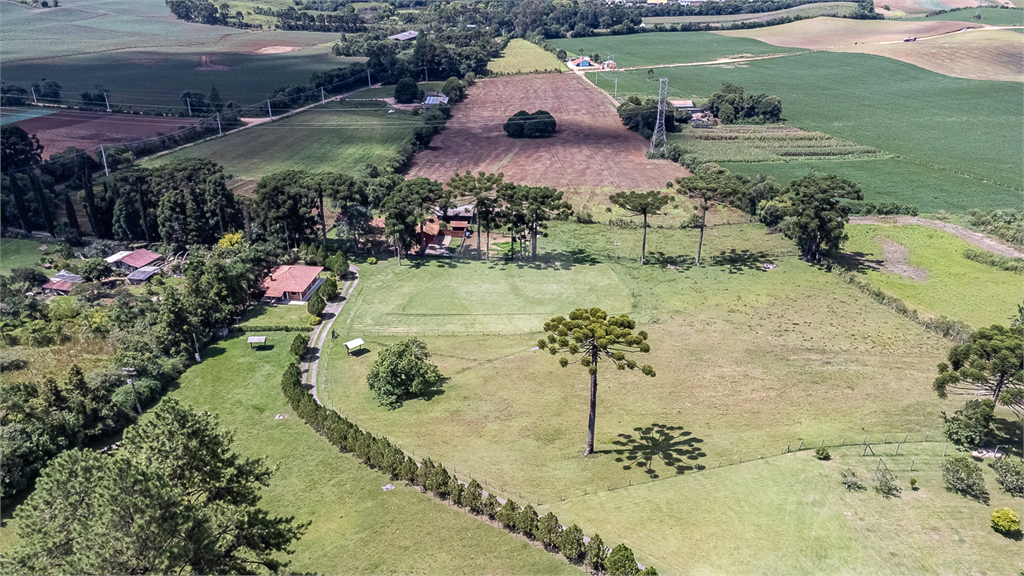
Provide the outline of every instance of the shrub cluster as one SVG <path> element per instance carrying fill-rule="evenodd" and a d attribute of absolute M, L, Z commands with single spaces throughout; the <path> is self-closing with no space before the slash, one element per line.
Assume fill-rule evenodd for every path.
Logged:
<path fill-rule="evenodd" d="M 995 268 L 1005 270 L 1019 274 L 1024 272 L 1024 259 L 1020 258 L 1013 258 L 992 253 L 986 250 L 971 248 L 966 248 L 962 254 L 964 258 Z"/>
<path fill-rule="evenodd" d="M 877 204 L 869 202 L 857 201 L 851 201 L 844 204 L 849 210 L 849 214 L 854 215 L 903 215 L 916 216 L 920 213 L 918 207 L 914 205 L 905 205 L 892 202 L 884 202 Z"/>
<path fill-rule="evenodd" d="M 1020 534 L 1021 530 L 1021 521 L 1019 516 L 1013 509 L 1004 507 L 994 510 L 991 516 L 991 522 L 992 528 L 997 532 L 1009 536 L 1015 536 Z"/>
<path fill-rule="evenodd" d="M 984 484 L 984 480 L 981 467 L 968 456 L 954 456 L 943 461 L 941 468 L 944 482 L 947 490 L 987 503 L 988 499 L 988 494 Z"/>
<path fill-rule="evenodd" d="M 257 325 L 247 324 L 245 325 L 238 325 L 230 327 L 231 332 L 245 333 L 258 332 L 312 332 L 311 326 L 287 326 L 265 325 Z"/>
<path fill-rule="evenodd" d="M 599 536 L 595 535 L 588 545 L 584 545 L 582 529 L 575 525 L 563 529 L 553 512 L 539 518 L 531 504 L 521 507 L 510 498 L 503 506 L 492 493 L 484 497 L 482 486 L 474 479 L 464 486 L 439 463 L 425 457 L 419 464 L 387 439 L 370 434 L 337 413 L 319 404 L 302 386 L 300 367 L 293 361 L 285 370 L 281 384 L 283 393 L 296 415 L 340 450 L 353 455 L 365 465 L 389 475 L 392 480 L 404 481 L 468 511 L 497 521 L 510 532 L 521 534 L 541 544 L 550 552 L 558 552 L 575 565 L 584 561 L 591 569 L 611 575 L 656 575 L 657 571 L 652 566 L 640 572 L 629 548 L 620 544 L 606 560 L 605 550 Z"/>
<path fill-rule="evenodd" d="M 1002 457 L 989 464 L 996 474 L 996 481 L 1007 492 L 1013 496 L 1020 498 L 1024 498 L 1024 463 L 1018 458 L 1006 457 Z"/>
<path fill-rule="evenodd" d="M 532 113 L 521 110 L 512 115 L 503 126 L 503 129 L 510 138 L 535 138 L 551 136 L 556 132 L 557 123 L 549 111 L 539 110 Z"/>

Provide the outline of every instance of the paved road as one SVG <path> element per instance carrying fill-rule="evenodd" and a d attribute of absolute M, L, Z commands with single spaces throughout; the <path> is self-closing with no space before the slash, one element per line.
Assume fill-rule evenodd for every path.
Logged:
<path fill-rule="evenodd" d="M 322 404 L 318 396 L 317 383 L 317 373 L 319 361 L 322 356 L 324 344 L 331 331 L 331 326 L 357 285 L 359 279 L 358 268 L 354 265 L 350 265 L 349 269 L 352 279 L 343 284 L 339 293 L 339 298 L 334 302 L 327 303 L 324 312 L 328 319 L 322 322 L 311 334 L 309 346 L 318 350 L 310 362 L 303 362 L 300 367 L 303 374 L 303 383 L 311 385 L 311 393 L 318 404 Z"/>

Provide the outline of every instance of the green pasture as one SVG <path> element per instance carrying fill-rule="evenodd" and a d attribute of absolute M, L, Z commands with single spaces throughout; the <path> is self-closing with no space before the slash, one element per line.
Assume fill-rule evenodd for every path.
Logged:
<path fill-rule="evenodd" d="M 147 162 L 157 165 L 185 157 L 205 158 L 223 164 L 226 174 L 257 179 L 266 174 L 288 169 L 349 172 L 359 169 L 369 163 L 378 165 L 396 153 L 398 148 L 422 122 L 407 111 L 391 109 L 382 102 L 341 101 L 328 103 L 298 114 L 215 139 L 180 149 Z"/>
<path fill-rule="evenodd" d="M 879 195 L 896 186 L 905 173 L 914 188 L 893 199 L 919 197 L 922 211 L 959 211 L 971 207 L 1019 207 L 1022 193 L 1009 188 L 1022 188 L 1024 142 L 1019 136 L 1024 129 L 1024 94 L 1017 83 L 968 80 L 939 75 L 898 61 L 868 55 L 819 52 L 747 62 L 740 65 L 655 68 L 655 77 L 668 77 L 670 98 L 707 98 L 725 82 L 740 84 L 749 92 L 774 94 L 781 97 L 785 121 L 805 130 L 821 132 L 898 157 L 900 164 L 883 161 L 856 161 L 877 185 L 868 192 Z M 613 90 L 612 80 L 618 77 L 618 95 L 656 96 L 658 83 L 649 80 L 646 69 L 589 75 L 601 89 Z M 843 164 L 815 160 L 812 165 L 825 172 Z M 806 173 L 806 169 L 787 168 L 785 164 L 770 164 L 772 168 Z M 618 39 L 612 38 L 609 45 L 592 45 L 595 50 L 606 52 Z M 676 33 L 676 38 L 688 38 L 690 33 Z M 845 70 L 841 76 L 831 73 L 837 69 Z M 962 106 L 963 101 L 975 102 L 973 106 Z M 606 39 L 586 39 L 596 43 Z M 894 183 L 884 187 L 887 178 Z"/>
<path fill-rule="evenodd" d="M 705 62 L 731 57 L 804 52 L 800 49 L 778 47 L 752 39 L 727 37 L 709 32 L 688 32 L 684 33 L 649 33 L 632 35 L 560 39 L 548 40 L 551 44 L 565 50 L 571 55 L 586 55 L 599 54 L 602 60 L 609 58 L 614 60 L 619 68 L 628 67 Z M 657 85 L 655 81 L 653 94 L 657 95 Z"/>
<path fill-rule="evenodd" d="M 386 85 L 377 87 L 364 89 L 353 95 L 353 98 L 358 99 L 383 98 L 392 98 L 394 94 L 395 85 Z M 444 82 L 419 82 L 418 85 L 421 90 L 425 91 L 440 91 Z"/>
<path fill-rule="evenodd" d="M 76 101 L 82 91 L 94 91 L 98 85 L 108 90 L 110 103 L 178 112 L 181 107 L 180 94 L 187 89 L 207 93 L 215 85 L 223 100 L 249 104 L 265 99 L 274 89 L 291 84 L 307 85 L 312 72 L 342 67 L 360 59 L 334 57 L 329 50 L 337 35 L 324 33 L 271 31 L 254 33 L 239 29 L 188 23 L 175 19 L 162 0 L 65 0 L 58 9 L 36 10 L 12 3 L 0 3 L 0 18 L 4 23 L 4 51 L 1 60 L 4 70 L 4 81 L 25 87 L 44 78 L 61 83 L 64 100 Z M 257 48 L 274 45 L 300 47 L 298 51 L 276 54 L 255 54 Z M 215 68 L 203 69 L 203 57 Z"/>
<path fill-rule="evenodd" d="M 651 17 L 643 18 L 644 23 L 650 26 L 658 24 L 699 23 L 718 23 L 729 24 L 737 22 L 756 21 L 767 21 L 775 18 L 788 17 L 799 17 L 810 18 L 824 16 L 841 17 L 853 13 L 856 8 L 856 3 L 852 2 L 820 2 L 769 12 L 738 14 Z"/>
<path fill-rule="evenodd" d="M 996 323 L 1005 325 L 1021 300 L 1022 280 L 1020 275 L 990 267 L 967 259 L 962 256 L 964 250 L 973 246 L 955 236 L 924 226 L 867 225 L 851 225 L 848 232 L 850 239 L 845 245 L 845 252 L 860 254 L 865 276 L 870 283 L 899 298 L 924 315 L 943 316 L 966 322 L 978 329 Z M 920 282 L 880 268 L 884 259 L 881 238 L 902 244 L 910 252 L 907 264 L 927 271 L 927 279 Z"/>
<path fill-rule="evenodd" d="M 576 494 L 647 481 L 651 474 L 624 461 L 623 445 L 636 441 L 635 428 L 657 424 L 676 428 L 682 468 L 655 467 L 659 477 L 687 474 L 724 460 L 774 454 L 789 444 L 867 435 L 880 442 L 885 434 L 939 434 L 941 410 L 952 411 L 955 401 L 941 402 L 930 389 L 936 366 L 951 345 L 883 307 L 839 279 L 797 259 L 788 241 L 755 225 L 717 226 L 706 231 L 704 266 L 691 267 L 697 234 L 695 230 L 652 229 L 648 239 L 652 264 L 642 267 L 632 261 L 639 248 L 640 231 L 568 224 L 553 225 L 549 239 L 542 240 L 543 263 L 493 269 L 486 263 L 457 262 L 457 268 L 444 268 L 432 261 L 399 270 L 394 258 L 360 268 L 360 283 L 333 326 L 339 335 L 322 350 L 321 397 L 341 413 L 420 456 L 429 456 L 509 497 L 547 503 Z M 602 371 L 599 375 L 596 456 L 581 458 L 586 429 L 589 382 L 586 370 L 574 364 L 563 370 L 549 353 L 534 349 L 546 316 L 568 313 L 582 301 L 616 313 L 629 312 L 650 335 L 653 353 L 638 360 L 653 365 L 658 373 L 652 380 L 636 372 Z M 378 351 L 402 335 L 415 335 L 426 341 L 447 380 L 443 393 L 426 400 L 412 400 L 393 412 L 378 407 L 371 396 L 364 379 Z M 364 337 L 369 353 L 347 357 L 340 342 Z M 577 255 L 570 271 L 547 266 L 566 252 Z M 533 334 L 514 333 L 532 324 Z M 507 321 L 513 311 L 521 323 Z"/>
<path fill-rule="evenodd" d="M 362 465 L 350 455 L 341 454 L 291 413 L 280 389 L 280 377 L 290 358 L 288 343 L 273 343 L 272 349 L 250 350 L 244 335 L 236 335 L 203 350 L 204 362 L 187 371 L 171 395 L 198 410 L 208 410 L 219 415 L 221 425 L 235 431 L 235 450 L 246 457 L 266 456 L 270 464 L 280 466 L 264 491 L 261 506 L 274 515 L 294 516 L 298 522 L 313 521 L 307 533 L 294 547 L 291 570 L 301 573 L 347 574 L 397 574 L 420 573 L 469 574 L 579 574 L 578 569 L 544 551 L 398 482 L 394 491 L 381 491 L 389 478 Z M 290 414 L 289 419 L 275 420 L 276 414 Z"/>
<path fill-rule="evenodd" d="M 1021 508 L 1019 499 L 1012 499 L 996 484 L 992 471 L 982 464 L 991 500 L 987 505 L 944 491 L 940 469 L 942 442 L 903 444 L 895 457 L 895 443 L 872 446 L 876 456 L 864 452 L 858 436 L 856 447 L 833 448 L 831 461 L 817 461 L 809 451 L 712 469 L 700 473 L 551 503 L 539 509 L 554 511 L 562 523 L 578 523 L 588 534 L 598 530 L 605 541 L 623 541 L 633 548 L 639 562 L 656 566 L 661 574 L 871 574 L 900 576 L 908 574 L 1018 574 L 1024 545 L 993 532 L 988 518 L 996 507 Z M 879 464 L 878 455 L 895 474 L 902 491 L 897 498 L 885 499 L 871 488 L 871 475 Z M 866 491 L 848 492 L 839 482 L 841 469 L 855 469 L 865 481 Z M 919 482 L 916 492 L 908 486 L 911 476 Z"/>
<path fill-rule="evenodd" d="M 506 75 L 553 71 L 565 71 L 566 67 L 555 55 L 526 40 L 516 38 L 511 40 L 500 58 L 490 61 L 487 67 L 490 72 Z"/>
<path fill-rule="evenodd" d="M 964 22 L 979 23 L 991 26 L 1024 26 L 1024 10 L 1018 9 L 980 8 L 981 20 L 976 20 L 975 16 L 978 10 L 972 8 L 968 10 L 960 10 L 939 15 L 933 16 L 929 16 L 923 19 L 930 20 L 963 21 Z"/>
<path fill-rule="evenodd" d="M 40 267 L 36 266 L 43 253 L 39 248 L 44 245 L 38 241 L 9 238 L 1 238 L 0 243 L 0 274 L 10 274 L 14 268 L 34 268 L 46 272 Z"/>
<path fill-rule="evenodd" d="M 762 125 L 720 125 L 710 128 L 694 128 L 686 126 L 668 136 L 670 143 L 679 145 L 688 154 L 693 154 L 700 158 L 700 162 L 750 162 L 755 163 L 803 160 L 840 160 L 870 158 L 885 158 L 884 154 L 873 148 L 838 139 L 820 132 L 805 132 L 783 124 Z"/>
<path fill-rule="evenodd" d="M 308 326 L 308 322 L 311 318 L 304 305 L 270 305 L 263 303 L 258 303 L 246 311 L 238 323 L 241 327 L 254 326 Z M 281 344 L 289 345 L 292 338 L 290 334 L 281 338 Z"/>

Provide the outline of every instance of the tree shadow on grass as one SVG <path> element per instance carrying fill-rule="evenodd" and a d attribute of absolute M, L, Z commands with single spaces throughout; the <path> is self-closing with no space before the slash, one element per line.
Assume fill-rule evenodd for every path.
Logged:
<path fill-rule="evenodd" d="M 737 251 L 736 249 L 730 249 L 728 252 L 722 251 L 708 259 L 708 265 L 715 267 L 728 267 L 728 274 L 734 274 L 741 273 L 745 271 L 758 271 L 762 272 L 766 271 L 764 264 L 768 263 L 773 264 L 768 254 L 761 252 L 752 252 L 745 249 Z"/>
<path fill-rule="evenodd" d="M 660 251 L 648 251 L 646 257 L 646 263 L 657 265 L 681 272 L 685 272 L 691 269 L 694 265 L 694 256 L 687 254 L 669 255 Z"/>
<path fill-rule="evenodd" d="M 855 252 L 845 253 L 836 254 L 833 260 L 834 264 L 845 270 L 860 273 L 864 273 L 868 271 L 880 269 L 884 264 L 883 259 L 870 259 L 867 254 L 860 252 Z"/>
<path fill-rule="evenodd" d="M 693 436 L 692 432 L 686 431 L 683 427 L 653 423 L 649 426 L 633 428 L 637 434 L 619 434 L 618 439 L 612 443 L 622 448 L 608 451 L 617 454 L 616 462 L 625 462 L 622 469 L 629 470 L 635 468 L 643 470 L 650 478 L 655 479 L 661 477 L 653 467 L 658 462 L 672 470 L 676 474 L 682 474 L 688 471 L 705 469 L 704 465 L 697 463 L 700 458 L 706 457 L 706 453 L 699 447 L 704 439 Z"/>

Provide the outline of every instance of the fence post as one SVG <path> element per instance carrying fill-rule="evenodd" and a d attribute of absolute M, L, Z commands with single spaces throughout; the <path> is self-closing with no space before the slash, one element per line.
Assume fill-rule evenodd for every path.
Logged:
<path fill-rule="evenodd" d="M 905 443 L 906 442 L 909 435 L 909 433 L 906 433 L 905 436 L 905 437 L 903 442 Z"/>
<path fill-rule="evenodd" d="M 887 443 L 887 437 L 888 435 L 886 434 L 883 441 L 883 445 Z"/>
<path fill-rule="evenodd" d="M 845 443 L 847 436 L 846 437 L 845 434 L 842 442 L 842 446 L 845 446 Z"/>
<path fill-rule="evenodd" d="M 911 473 L 912 472 L 914 467 L 914 463 L 915 459 L 913 457 L 910 468 Z"/>
<path fill-rule="evenodd" d="M 897 445 L 896 450 L 894 455 L 898 455 L 899 451 L 899 450 L 901 443 L 897 443 Z"/>
<path fill-rule="evenodd" d="M 823 437 L 823 439 L 819 447 L 819 448 L 823 448 L 825 439 Z"/>
<path fill-rule="evenodd" d="M 928 437 L 930 434 L 930 432 L 929 432 L 925 434 L 927 435 L 926 436 L 924 442 L 927 442 L 928 441 Z"/>
<path fill-rule="evenodd" d="M 944 458 L 946 454 L 946 450 L 948 446 L 948 444 L 944 444 L 944 448 L 942 456 Z"/>
<path fill-rule="evenodd" d="M 866 441 L 866 436 L 868 435 L 865 435 L 862 443 L 865 445 L 867 444 Z"/>
<path fill-rule="evenodd" d="M 804 448 L 804 444 L 802 440 L 801 439 L 800 444 L 798 448 L 798 451 L 803 449 Z"/>

